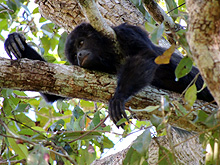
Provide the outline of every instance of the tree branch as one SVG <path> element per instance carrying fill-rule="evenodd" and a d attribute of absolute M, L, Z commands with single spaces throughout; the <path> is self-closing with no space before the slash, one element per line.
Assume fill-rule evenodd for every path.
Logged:
<path fill-rule="evenodd" d="M 35 0 L 35 1 L 39 6 L 39 10 L 43 17 L 49 20 L 50 20 L 59 26 L 64 28 L 65 29 L 69 32 L 73 30 L 75 26 L 83 22 L 86 22 L 86 18 L 79 5 L 78 1 L 60 0 L 49 0 L 51 1 L 45 0 Z M 130 2 L 126 0 L 108 1 L 110 0 L 100 0 L 97 2 L 97 6 L 101 14 L 104 18 L 107 23 L 112 26 L 118 25 L 125 22 L 131 23 L 135 25 L 141 24 L 143 25 L 146 20 L 140 11 L 138 11 L 134 5 Z"/>
<path fill-rule="evenodd" d="M 48 63 L 40 61 L 35 61 L 26 59 L 18 60 L 11 60 L 3 58 L 0 58 L 0 86 L 3 88 L 9 88 L 19 90 L 25 90 L 32 91 L 45 92 L 71 98 L 78 98 L 82 99 L 107 103 L 114 93 L 116 85 L 116 76 L 104 73 L 86 70 L 77 66 L 70 66 L 55 64 Z M 173 104 L 174 105 L 178 103 L 176 98 L 180 98 L 180 95 L 169 91 L 158 89 L 151 87 L 146 87 L 143 91 L 132 97 L 132 99 L 126 104 L 127 110 L 129 106 L 138 109 L 142 109 L 148 106 L 159 105 L 161 101 L 161 95 L 167 95 Z M 216 107 L 216 105 L 205 105 L 203 101 L 197 101 L 192 110 L 186 115 L 182 117 L 178 116 L 173 112 L 168 112 L 173 114 L 169 116 L 169 123 L 172 125 L 176 125 L 182 128 L 189 130 L 199 131 L 207 128 L 202 122 L 197 124 L 196 126 L 190 123 L 197 117 L 193 112 L 199 110 L 203 110 L 210 114 Z M 152 114 L 162 117 L 162 113 L 159 109 L 149 113 L 145 111 L 140 111 L 132 112 L 134 116 L 139 119 L 150 119 Z M 172 108 L 176 108 L 175 106 Z"/>

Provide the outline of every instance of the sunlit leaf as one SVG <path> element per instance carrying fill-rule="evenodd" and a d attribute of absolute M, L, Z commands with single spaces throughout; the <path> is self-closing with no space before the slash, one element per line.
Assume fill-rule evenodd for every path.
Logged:
<path fill-rule="evenodd" d="M 39 13 L 39 8 L 37 7 L 33 10 L 32 14 L 36 14 Z"/>
<path fill-rule="evenodd" d="M 171 45 L 169 49 L 168 49 L 161 55 L 157 57 L 156 56 L 155 63 L 158 64 L 169 64 L 170 63 L 170 59 L 175 50 L 175 45 Z"/>
<path fill-rule="evenodd" d="M 134 109 L 130 107 L 129 106 L 129 110 L 136 112 L 140 112 L 144 111 L 149 113 L 154 111 L 158 109 L 159 108 L 160 108 L 159 104 L 158 106 L 149 106 L 143 109 Z"/>
<path fill-rule="evenodd" d="M 185 94 L 185 97 L 184 97 L 188 104 L 191 106 L 193 105 L 197 98 L 197 89 L 195 84 L 194 84 L 188 88 Z"/>
<path fill-rule="evenodd" d="M 28 155 L 28 151 L 26 145 L 22 144 L 17 144 L 15 139 L 11 138 L 8 138 L 9 143 L 11 147 L 15 152 L 15 153 L 19 155 L 20 159 L 26 159 Z"/>
<path fill-rule="evenodd" d="M 105 136 L 102 137 L 104 138 L 103 141 L 104 148 L 110 148 L 114 147 L 114 143 L 107 137 Z"/>
<path fill-rule="evenodd" d="M 175 75 L 177 79 L 178 79 L 186 75 L 191 71 L 193 62 L 192 61 L 189 57 L 184 57 L 180 62 L 176 68 L 175 71 Z"/>
<path fill-rule="evenodd" d="M 30 127 L 35 126 L 34 120 L 33 122 L 28 116 L 27 117 L 24 113 L 20 113 L 20 114 L 15 115 L 15 119 L 21 122 Z"/>
<path fill-rule="evenodd" d="M 116 124 L 117 126 L 121 126 L 119 125 L 123 124 L 127 122 L 126 118 L 123 118 L 119 120 Z"/>
<path fill-rule="evenodd" d="M 43 24 L 41 27 L 42 30 L 44 34 L 46 34 L 49 38 L 53 38 L 54 34 L 53 32 L 54 24 L 52 23 L 46 23 L 48 24 Z"/>
<path fill-rule="evenodd" d="M 174 11 L 170 12 L 171 15 L 173 15 L 177 16 L 178 14 L 178 9 L 176 9 L 174 8 L 177 8 L 177 6 L 174 0 L 165 0 L 166 4 L 165 2 L 168 12 L 174 9 L 175 9 Z"/>

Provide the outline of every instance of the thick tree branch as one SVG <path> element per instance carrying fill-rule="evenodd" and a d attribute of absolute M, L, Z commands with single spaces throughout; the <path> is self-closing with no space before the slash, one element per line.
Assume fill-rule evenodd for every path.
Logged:
<path fill-rule="evenodd" d="M 35 1 L 39 6 L 39 10 L 43 17 L 54 22 L 54 23 L 70 32 L 75 26 L 83 22 L 86 22 L 86 18 L 83 13 L 80 6 L 79 7 L 78 1 L 60 0 L 49 0 L 51 1 L 45 0 L 35 0 Z M 118 25 L 125 22 L 131 23 L 135 25 L 142 24 L 146 21 L 146 20 L 140 11 L 138 11 L 134 5 L 130 2 L 126 0 L 116 0 L 118 1 L 112 0 L 114 1 L 106 0 L 98 0 L 97 2 L 97 6 L 100 12 L 109 25 Z"/>
<path fill-rule="evenodd" d="M 71 98 L 78 98 L 87 100 L 96 101 L 107 103 L 114 93 L 116 85 L 116 79 L 115 75 L 111 75 L 104 73 L 86 70 L 77 66 L 70 66 L 55 64 L 48 63 L 40 61 L 34 61 L 26 59 L 18 60 L 18 61 L 0 58 L 0 86 L 3 88 L 9 88 L 19 90 L 26 90 L 31 91 L 46 92 Z M 164 90 L 158 89 L 151 87 L 146 87 L 143 91 L 139 93 L 130 100 L 126 105 L 127 108 L 132 107 L 136 109 L 142 109 L 148 106 L 159 105 L 161 101 L 161 95 L 168 95 L 170 99 L 175 104 L 177 99 L 181 95 Z M 191 113 L 187 116 L 181 118 L 171 111 L 171 115 L 169 117 L 169 123 L 180 127 L 189 130 L 199 131 L 207 127 L 201 123 L 197 123 L 196 127 L 188 122 L 194 120 L 196 116 L 194 113 Z M 133 112 L 134 116 L 139 119 L 150 119 L 151 115 L 154 114 L 161 117 L 163 116 L 162 111 L 156 110 L 150 113 L 141 111 Z M 193 108 L 196 110 L 203 110 L 210 114 L 217 107 L 214 105 L 210 105 L 204 106 L 204 101 L 197 101 Z"/>

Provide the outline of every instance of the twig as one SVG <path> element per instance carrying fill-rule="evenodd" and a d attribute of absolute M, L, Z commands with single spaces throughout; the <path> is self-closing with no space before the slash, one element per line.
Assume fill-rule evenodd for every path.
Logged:
<path fill-rule="evenodd" d="M 77 138 L 73 140 L 68 142 L 69 144 L 78 140 L 86 136 L 91 133 L 100 126 L 104 123 L 109 116 L 108 114 L 104 119 L 104 120 L 99 123 L 98 125 L 88 132 Z"/>

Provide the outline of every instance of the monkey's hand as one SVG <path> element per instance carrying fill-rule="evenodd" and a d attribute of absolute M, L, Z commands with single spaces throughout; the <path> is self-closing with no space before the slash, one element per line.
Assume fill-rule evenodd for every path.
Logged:
<path fill-rule="evenodd" d="M 109 111 L 108 109 L 110 117 L 114 123 L 114 124 L 118 124 L 117 123 L 120 119 L 125 118 L 128 120 L 128 118 L 125 112 L 125 100 L 123 99 L 118 98 L 114 97 L 109 101 Z M 124 127 L 124 124 L 121 124 L 123 125 L 119 125 L 122 127 Z M 118 125 L 115 126 L 119 127 Z"/>
<path fill-rule="evenodd" d="M 12 53 L 17 59 L 24 58 L 26 57 L 23 57 L 26 45 L 27 45 L 26 42 L 26 38 L 22 34 L 14 32 L 14 33 L 9 34 L 7 39 L 6 40 L 4 44 L 5 49 L 9 57 L 12 59 Z"/>

